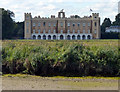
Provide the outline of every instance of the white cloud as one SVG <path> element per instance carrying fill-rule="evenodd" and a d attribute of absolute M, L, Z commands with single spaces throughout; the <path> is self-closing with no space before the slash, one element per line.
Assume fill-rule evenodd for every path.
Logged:
<path fill-rule="evenodd" d="M 50 17 L 50 15 L 56 15 L 57 17 L 57 12 L 62 9 L 65 9 L 66 15 L 67 17 L 74 14 L 77 14 L 81 16 L 88 15 L 89 15 L 92 13 L 88 10 L 93 9 L 93 12 L 97 12 L 100 13 L 100 16 L 103 22 L 103 20 L 106 16 L 107 17 L 111 18 L 114 22 L 114 19 L 117 14 L 117 8 L 118 10 L 117 4 L 118 0 L 99 0 L 101 1 L 95 0 L 90 1 L 88 0 L 77 0 L 74 2 L 71 0 L 46 0 L 48 1 L 42 0 L 28 0 L 30 1 L 26 0 L 10 0 L 5 2 L 4 0 L 0 0 L 0 6 L 3 8 L 8 9 L 14 12 L 15 14 L 15 20 L 18 21 L 23 21 L 24 19 L 24 13 L 27 12 L 31 12 L 33 16 L 37 16 L 39 15 L 43 17 L 46 16 L 46 17 Z"/>

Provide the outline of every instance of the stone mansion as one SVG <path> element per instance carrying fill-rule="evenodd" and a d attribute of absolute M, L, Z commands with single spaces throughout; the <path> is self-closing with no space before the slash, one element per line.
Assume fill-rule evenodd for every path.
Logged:
<path fill-rule="evenodd" d="M 51 15 L 51 18 L 42 17 L 42 19 L 40 16 L 32 18 L 32 17 L 31 13 L 25 13 L 25 19 L 24 23 L 25 25 L 24 34 L 24 38 L 27 39 L 32 39 L 55 40 L 74 40 L 91 39 L 99 39 L 100 37 L 100 18 L 98 13 L 92 13 L 92 16 L 87 16 L 81 17 L 77 15 L 73 15 L 69 17 L 65 17 L 65 11 L 64 13 L 62 9 L 59 13 L 58 11 L 58 17 L 55 17 L 55 15 Z"/>

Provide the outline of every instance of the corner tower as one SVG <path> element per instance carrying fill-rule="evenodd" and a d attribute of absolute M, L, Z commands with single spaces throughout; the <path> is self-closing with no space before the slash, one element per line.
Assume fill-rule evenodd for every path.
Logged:
<path fill-rule="evenodd" d="M 32 18 L 31 13 L 26 13 L 24 14 L 25 18 L 24 25 L 25 26 L 24 31 L 24 38 L 27 39 L 31 39 L 31 24 Z"/>
<path fill-rule="evenodd" d="M 93 39 L 100 39 L 100 33 L 101 35 L 100 28 L 100 20 L 99 13 L 92 13 L 92 31 Z"/>

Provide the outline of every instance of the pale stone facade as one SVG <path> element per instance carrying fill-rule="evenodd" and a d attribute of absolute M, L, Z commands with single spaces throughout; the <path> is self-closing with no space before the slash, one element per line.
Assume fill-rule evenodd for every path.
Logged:
<path fill-rule="evenodd" d="M 68 17 L 65 17 L 65 12 L 61 11 L 59 12 L 58 13 L 58 17 L 56 17 L 53 15 L 51 15 L 51 18 L 41 18 L 40 16 L 33 18 L 32 17 L 31 13 L 25 13 L 25 23 L 24 21 L 25 27 L 24 38 L 27 39 L 36 39 L 53 40 L 74 40 L 91 39 L 99 39 L 100 37 L 100 18 L 98 13 L 92 13 L 92 16 L 86 16 L 82 17 L 82 18 L 77 15 Z"/>
<path fill-rule="evenodd" d="M 106 31 L 104 32 L 120 32 L 120 26 L 109 26 L 111 27 L 106 27 Z"/>

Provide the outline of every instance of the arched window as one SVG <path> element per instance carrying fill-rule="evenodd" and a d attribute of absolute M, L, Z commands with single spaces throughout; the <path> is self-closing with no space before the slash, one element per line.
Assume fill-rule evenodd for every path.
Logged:
<path fill-rule="evenodd" d="M 82 39 L 85 40 L 86 36 L 84 35 L 83 34 Z"/>
<path fill-rule="evenodd" d="M 53 39 L 56 40 L 56 35 L 53 35 Z"/>
<path fill-rule="evenodd" d="M 46 35 L 43 35 L 43 40 L 46 40 Z"/>
<path fill-rule="evenodd" d="M 51 35 L 48 35 L 48 40 L 51 40 Z"/>
<path fill-rule="evenodd" d="M 60 39 L 63 40 L 64 39 L 63 35 L 60 35 Z"/>
<path fill-rule="evenodd" d="M 87 39 L 91 39 L 91 36 L 89 35 L 88 34 Z"/>
<path fill-rule="evenodd" d="M 38 35 L 38 39 L 41 39 L 41 37 L 42 36 Z"/>
<path fill-rule="evenodd" d="M 72 40 L 75 40 L 75 35 L 73 35 L 72 38 Z"/>
<path fill-rule="evenodd" d="M 33 35 L 33 39 L 36 39 L 36 37 L 37 36 Z"/>
<path fill-rule="evenodd" d="M 67 38 L 67 40 L 70 40 L 70 35 L 68 35 Z"/>
<path fill-rule="evenodd" d="M 73 23 L 73 27 L 75 27 L 75 23 Z"/>
<path fill-rule="evenodd" d="M 80 40 L 80 35 L 79 36 L 78 34 L 77 39 Z"/>

